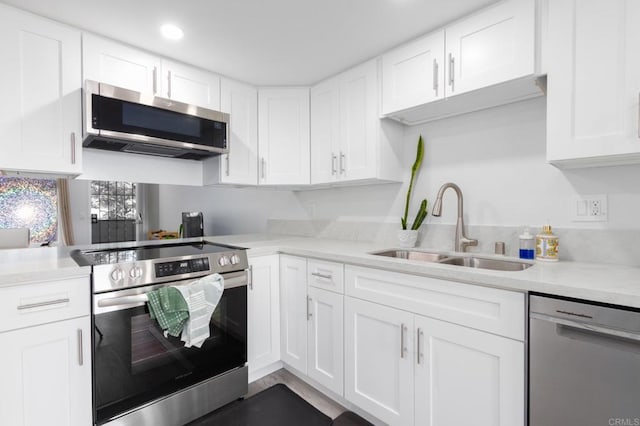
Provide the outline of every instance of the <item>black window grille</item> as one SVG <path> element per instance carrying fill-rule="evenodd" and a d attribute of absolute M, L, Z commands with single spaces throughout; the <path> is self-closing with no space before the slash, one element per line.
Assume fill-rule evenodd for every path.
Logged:
<path fill-rule="evenodd" d="M 92 234 L 92 243 L 104 243 L 128 241 L 134 241 L 136 237 L 137 202 L 136 196 L 137 188 L 137 183 L 105 181 L 91 181 L 91 212 Z"/>

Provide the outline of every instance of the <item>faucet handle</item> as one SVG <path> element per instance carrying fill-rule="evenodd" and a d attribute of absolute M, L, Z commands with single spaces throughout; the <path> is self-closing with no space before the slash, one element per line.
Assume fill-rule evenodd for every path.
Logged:
<path fill-rule="evenodd" d="M 460 241 L 463 253 L 466 249 L 466 247 L 475 246 L 479 245 L 478 244 L 478 240 L 476 239 L 471 239 L 464 236 L 463 236 Z"/>

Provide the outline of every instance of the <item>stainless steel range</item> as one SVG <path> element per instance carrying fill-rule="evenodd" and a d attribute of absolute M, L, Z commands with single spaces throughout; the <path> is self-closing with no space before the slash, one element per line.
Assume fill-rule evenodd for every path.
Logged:
<path fill-rule="evenodd" d="M 152 242 L 139 246 L 129 244 L 96 250 L 76 250 L 70 254 L 80 265 L 91 265 L 93 270 L 93 317 L 94 321 L 93 352 L 95 423 L 99 425 L 182 425 L 246 394 L 248 378 L 247 357 L 247 328 L 246 291 L 249 278 L 246 251 L 241 248 L 210 243 L 204 240 L 183 241 L 170 243 Z M 224 279 L 224 292 L 210 320 L 210 337 L 199 347 L 185 347 L 180 339 L 165 335 L 155 320 L 151 319 L 144 299 L 147 292 L 166 286 L 180 285 L 213 273 L 219 273 Z"/>

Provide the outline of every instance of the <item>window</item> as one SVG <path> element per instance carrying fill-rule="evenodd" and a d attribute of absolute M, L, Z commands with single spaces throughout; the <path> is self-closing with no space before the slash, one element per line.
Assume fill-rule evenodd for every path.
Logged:
<path fill-rule="evenodd" d="M 0 176 L 0 229 L 19 228 L 29 228 L 31 243 L 49 243 L 57 240 L 58 216 L 57 186 L 55 180 L 43 179 L 19 178 Z"/>
<path fill-rule="evenodd" d="M 91 212 L 92 234 L 92 243 L 101 243 L 131 241 L 136 240 L 136 224 L 138 216 L 137 207 L 137 184 L 127 182 L 91 181 Z"/>

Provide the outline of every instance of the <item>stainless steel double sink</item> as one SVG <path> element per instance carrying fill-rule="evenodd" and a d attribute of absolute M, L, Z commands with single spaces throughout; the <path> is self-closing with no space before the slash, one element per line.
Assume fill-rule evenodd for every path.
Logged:
<path fill-rule="evenodd" d="M 521 271 L 533 266 L 533 263 L 504 259 L 499 259 L 474 255 L 460 254 L 455 254 L 451 255 L 425 251 L 413 250 L 401 250 L 394 249 L 369 253 L 374 255 L 432 263 L 438 263 L 482 269 L 505 271 Z"/>

